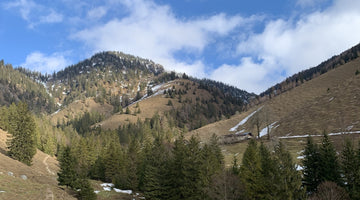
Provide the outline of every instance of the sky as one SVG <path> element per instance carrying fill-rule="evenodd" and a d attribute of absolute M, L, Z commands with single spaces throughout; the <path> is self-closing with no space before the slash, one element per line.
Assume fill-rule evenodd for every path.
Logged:
<path fill-rule="evenodd" d="M 195 0 L 59 0 L 55 1 L 41 0 L 1 0 L 0 5 L 0 58 L 16 67 L 20 66 L 33 70 L 51 74 L 90 57 L 94 54 L 103 51 L 118 51 L 149 59 L 164 66 L 169 71 L 183 72 L 195 77 L 213 79 L 258 94 L 275 84 L 296 73 L 314 66 L 337 54 L 360 43 L 360 0 Z"/>

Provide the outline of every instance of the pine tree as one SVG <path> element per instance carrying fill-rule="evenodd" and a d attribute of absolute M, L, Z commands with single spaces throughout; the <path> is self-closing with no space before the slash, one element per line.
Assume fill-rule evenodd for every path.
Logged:
<path fill-rule="evenodd" d="M 61 155 L 58 159 L 59 159 L 60 170 L 58 173 L 58 184 L 60 185 L 64 185 L 68 187 L 75 188 L 78 177 L 78 175 L 76 171 L 75 170 L 76 165 L 76 161 L 75 157 L 72 156 L 70 147 L 65 147 Z"/>
<path fill-rule="evenodd" d="M 152 145 L 145 148 L 145 155 L 144 159 L 145 159 L 142 169 L 143 169 L 142 177 L 143 177 L 143 189 L 146 199 L 168 199 L 169 196 L 167 191 L 168 187 L 168 175 L 170 170 L 168 166 L 169 158 L 169 151 L 165 148 L 164 143 L 160 138 L 155 138 L 155 139 Z"/>
<path fill-rule="evenodd" d="M 278 187 L 278 182 L 277 178 L 279 177 L 279 170 L 276 162 L 272 157 L 271 153 L 270 152 L 265 146 L 262 142 L 259 148 L 260 161 L 261 165 L 261 178 L 259 186 L 260 187 L 259 194 L 260 196 L 261 194 L 261 199 L 278 199 L 277 193 Z M 277 183 L 276 185 L 273 183 Z"/>
<path fill-rule="evenodd" d="M 360 197 L 358 192 L 360 191 L 360 185 L 357 185 L 357 183 L 360 179 L 358 175 L 360 169 L 359 164 L 360 164 L 358 160 L 357 159 L 356 151 L 354 150 L 353 143 L 349 140 L 348 139 L 345 141 L 345 145 L 342 151 L 341 158 L 341 165 L 343 176 L 343 182 L 345 183 L 345 187 L 353 199 L 359 199 Z"/>
<path fill-rule="evenodd" d="M 322 181 L 331 181 L 336 183 L 340 185 L 341 187 L 340 169 L 340 165 L 339 165 L 336 151 L 329 139 L 328 135 L 324 132 L 322 143 L 319 150 L 320 156 L 320 161 L 319 165 L 320 169 L 319 173 L 321 182 Z"/>
<path fill-rule="evenodd" d="M 300 174 L 296 169 L 295 165 L 289 152 L 286 150 L 284 145 L 280 142 L 275 148 L 275 159 L 278 166 L 277 169 L 277 173 L 280 175 L 276 182 L 277 187 L 277 194 L 274 195 L 279 199 L 304 199 L 305 194 L 302 188 L 301 178 Z"/>
<path fill-rule="evenodd" d="M 9 152 L 9 156 L 26 164 L 31 166 L 32 159 L 36 152 L 36 140 L 35 129 L 36 125 L 34 120 L 30 112 L 26 103 L 20 102 L 18 105 L 12 104 L 9 109 L 10 112 L 8 117 L 9 123 L 8 131 L 11 136 L 7 141 Z"/>
<path fill-rule="evenodd" d="M 79 179 L 78 182 L 79 191 L 78 192 L 78 199 L 83 200 L 96 200 L 97 198 L 95 192 L 94 194 L 94 190 L 91 185 L 89 180 L 87 179 Z"/>
<path fill-rule="evenodd" d="M 257 145 L 256 141 L 253 139 L 249 141 L 248 146 L 245 151 L 243 157 L 242 161 L 242 165 L 240 167 L 240 176 L 245 187 L 245 192 L 248 199 L 261 199 L 260 190 L 261 192 L 261 163 Z"/>
<path fill-rule="evenodd" d="M 304 156 L 303 163 L 303 184 L 306 188 L 307 192 L 312 192 L 316 191 L 317 186 L 319 185 L 321 181 L 320 176 L 320 167 L 319 169 L 320 156 L 318 146 L 314 143 L 312 138 L 308 136 L 307 140 L 307 144 L 305 148 L 303 156 Z"/>

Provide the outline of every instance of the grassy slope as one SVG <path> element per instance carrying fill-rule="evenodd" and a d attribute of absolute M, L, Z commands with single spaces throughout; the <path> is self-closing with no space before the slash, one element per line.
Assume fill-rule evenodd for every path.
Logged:
<path fill-rule="evenodd" d="M 248 111 L 234 116 L 229 119 L 220 121 L 190 132 L 187 136 L 195 135 L 199 136 L 200 140 L 205 141 L 214 133 L 219 136 L 232 133 L 228 130 L 233 127 L 252 112 L 261 106 L 271 110 L 271 122 L 278 121 L 279 127 L 273 130 L 272 136 L 320 134 L 325 130 L 328 132 L 341 132 L 351 128 L 351 131 L 360 130 L 360 95 L 360 75 L 355 76 L 355 71 L 360 68 L 360 58 L 359 58 L 334 70 L 330 71 L 291 90 L 273 98 L 261 105 L 252 108 Z M 244 142 L 230 145 L 223 145 L 222 149 L 225 156 L 226 165 L 230 166 L 235 154 L 240 161 L 242 159 L 242 155 L 246 148 L 248 142 Z M 288 147 L 294 158 L 298 157 L 306 142 L 306 138 L 298 138 L 296 139 L 281 139 Z M 339 150 L 344 140 L 345 136 L 331 136 Z M 249 121 L 237 129 L 239 130 L 245 129 L 247 131 L 256 132 L 254 125 L 250 124 Z M 263 141 L 271 148 L 280 140 L 275 137 L 270 141 Z M 356 141 L 359 136 L 358 134 L 347 136 Z M 318 142 L 322 137 L 317 137 Z M 265 128 L 263 124 L 261 128 Z"/>
<path fill-rule="evenodd" d="M 57 186 L 57 178 L 56 173 L 58 170 L 58 163 L 56 158 L 48 156 L 48 155 L 38 150 L 33 160 L 33 165 L 29 166 L 12 159 L 5 155 L 6 145 L 6 132 L 0 130 L 0 190 L 6 192 L 0 193 L 0 199 L 12 199 L 16 200 L 27 199 L 49 199 L 53 196 L 54 199 L 76 199 Z M 24 180 L 20 178 L 20 175 L 26 175 L 28 179 Z M 13 172 L 14 177 L 8 175 L 8 172 Z"/>

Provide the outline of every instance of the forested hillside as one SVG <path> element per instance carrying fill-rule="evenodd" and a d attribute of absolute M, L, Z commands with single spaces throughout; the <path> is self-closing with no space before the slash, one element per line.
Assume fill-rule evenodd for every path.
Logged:
<path fill-rule="evenodd" d="M 31 110 L 36 113 L 42 113 L 40 112 L 50 113 L 55 111 L 56 107 L 54 100 L 51 95 L 47 91 L 42 81 L 46 81 L 38 79 L 36 81 L 23 73 L 21 73 L 25 70 L 17 70 L 13 68 L 11 64 L 4 64 L 4 60 L 0 60 L 0 105 L 9 105 L 17 102 L 22 101 L 26 102 Z"/>

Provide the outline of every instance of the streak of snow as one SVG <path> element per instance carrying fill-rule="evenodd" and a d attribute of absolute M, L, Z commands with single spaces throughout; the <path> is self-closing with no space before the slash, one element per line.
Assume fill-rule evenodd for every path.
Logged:
<path fill-rule="evenodd" d="M 120 193 L 121 193 L 130 194 L 128 195 L 132 194 L 132 190 L 123 190 L 115 188 L 113 188 L 115 192 Z"/>
<path fill-rule="evenodd" d="M 51 116 L 56 114 L 60 111 L 62 110 L 60 109 L 58 109 L 58 110 L 51 114 Z"/>
<path fill-rule="evenodd" d="M 283 139 L 298 138 L 314 137 L 321 137 L 324 135 L 312 135 L 306 134 L 308 135 L 303 135 L 287 136 L 279 137 L 277 138 Z M 360 134 L 360 131 L 352 131 L 348 132 L 344 132 L 334 133 L 330 133 L 327 135 L 332 136 L 347 134 Z"/>
<path fill-rule="evenodd" d="M 243 129 L 239 131 L 234 134 L 237 135 L 245 132 L 245 129 Z"/>
<path fill-rule="evenodd" d="M 268 130 L 269 128 L 269 132 L 277 122 L 273 122 L 273 123 L 268 126 L 267 126 L 263 129 L 261 130 L 259 134 L 261 134 L 258 136 L 262 137 L 268 134 Z"/>
<path fill-rule="evenodd" d="M 229 129 L 229 131 L 233 131 L 232 132 L 236 131 L 238 127 L 246 123 L 248 119 L 252 117 L 255 113 L 262 109 L 263 106 L 259 108 L 255 111 L 250 114 L 241 121 L 235 126 Z"/>
<path fill-rule="evenodd" d="M 304 159 L 306 157 L 302 156 L 298 156 L 297 159 Z"/>
<path fill-rule="evenodd" d="M 101 191 L 96 190 L 93 192 L 97 194 Z"/>
<path fill-rule="evenodd" d="M 331 97 L 329 100 L 330 103 L 334 98 L 335 97 Z"/>
<path fill-rule="evenodd" d="M 100 184 L 102 187 L 114 187 L 114 184 L 112 183 L 104 183 Z"/>
<path fill-rule="evenodd" d="M 303 167 L 299 165 L 297 165 L 296 168 L 297 171 L 299 171 L 303 170 Z"/>
<path fill-rule="evenodd" d="M 111 187 L 103 187 L 103 190 L 106 191 L 111 191 Z"/>

